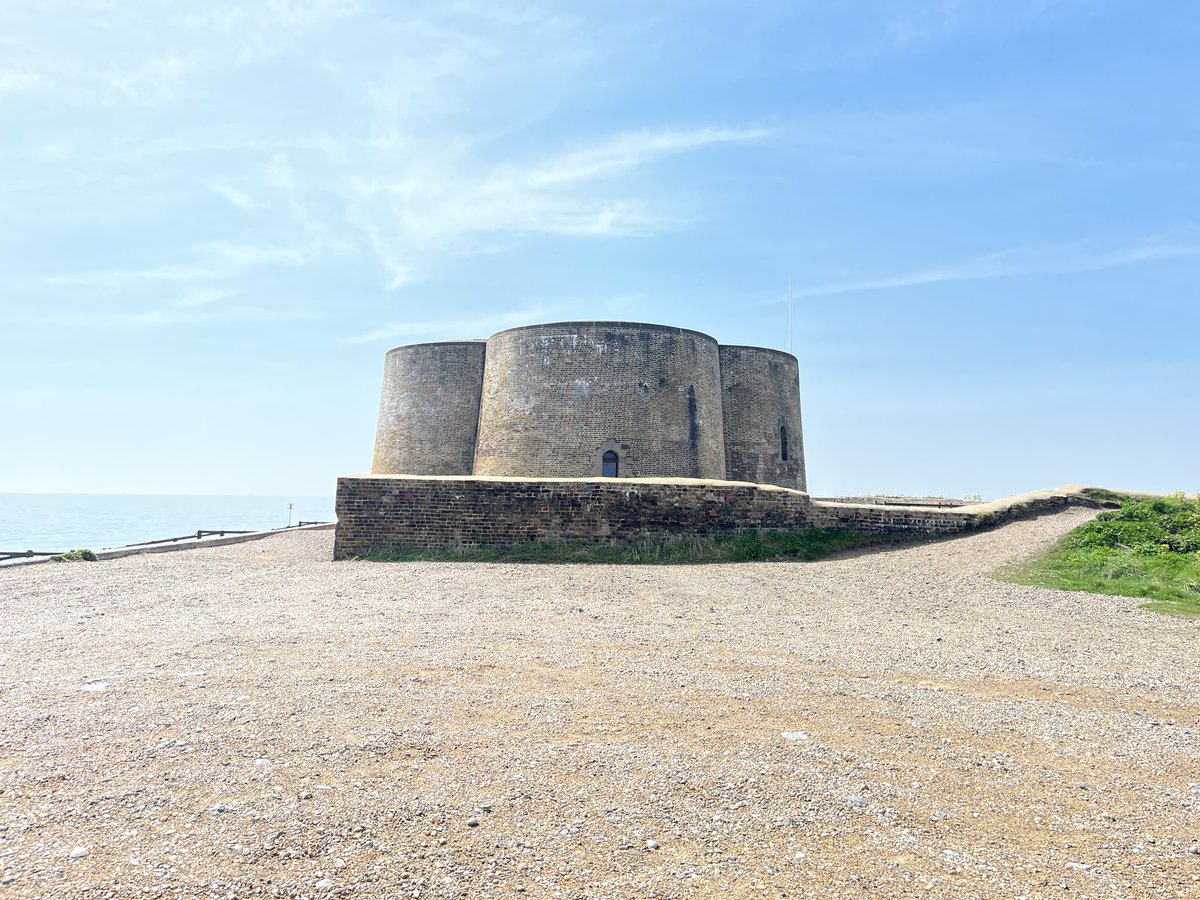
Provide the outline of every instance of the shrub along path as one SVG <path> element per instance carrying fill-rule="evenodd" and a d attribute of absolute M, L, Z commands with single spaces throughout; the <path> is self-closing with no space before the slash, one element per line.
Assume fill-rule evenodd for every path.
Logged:
<path fill-rule="evenodd" d="M 1125 501 L 1119 509 L 1105 512 L 1062 538 L 1045 553 L 1005 571 L 1004 576 L 1018 583 L 1151 599 L 1148 609 L 1200 617 L 1200 501 L 1179 494 L 1169 497 Z"/>

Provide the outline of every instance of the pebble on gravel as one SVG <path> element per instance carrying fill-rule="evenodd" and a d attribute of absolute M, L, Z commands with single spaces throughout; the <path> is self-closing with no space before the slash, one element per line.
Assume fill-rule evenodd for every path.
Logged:
<path fill-rule="evenodd" d="M 0 876 L 17 878 L 7 893 L 31 898 L 103 895 L 251 897 L 543 897 L 728 896 L 1044 897 L 1061 878 L 1095 899 L 1186 896 L 1200 888 L 1194 808 L 1200 801 L 1200 670 L 1196 622 L 1145 612 L 1141 601 L 1009 584 L 991 576 L 1000 566 L 1046 547 L 1096 513 L 1078 508 L 960 537 L 809 563 L 638 566 L 332 562 L 332 531 L 282 533 L 251 544 L 121 558 L 93 566 L 0 568 L 0 621 L 21 624 L 0 649 L 0 747 L 26 747 L 0 805 Z M 206 789 L 228 796 L 229 813 L 215 816 Z M 97 848 L 97 859 L 65 859 L 75 844 Z M 103 675 L 109 686 L 102 695 L 73 689 Z"/>

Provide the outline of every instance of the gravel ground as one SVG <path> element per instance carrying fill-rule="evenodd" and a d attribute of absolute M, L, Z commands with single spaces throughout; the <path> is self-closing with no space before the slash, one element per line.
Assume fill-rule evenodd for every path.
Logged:
<path fill-rule="evenodd" d="M 531 897 L 1200 896 L 1200 622 L 1148 613 L 1132 600 L 1001 584 L 985 573 L 1052 540 L 1091 515 L 1071 510 L 969 537 L 819 563 L 668 567 L 330 562 L 332 532 L 284 534 L 257 542 L 103 562 L 32 566 L 0 571 L 0 899 L 81 896 Z"/>

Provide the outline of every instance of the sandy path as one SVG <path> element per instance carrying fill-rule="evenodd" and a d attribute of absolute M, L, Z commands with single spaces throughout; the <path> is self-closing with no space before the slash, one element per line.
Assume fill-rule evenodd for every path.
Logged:
<path fill-rule="evenodd" d="M 1137 601 L 1006 585 L 985 573 L 1052 540 L 1090 515 L 1076 509 L 953 541 L 820 563 L 685 567 L 331 563 L 332 533 L 285 534 L 254 543 L 89 564 L 40 565 L 0 571 L 0 881 L 0 898 L 32 896 L 728 897 L 1200 896 L 1200 623 L 1140 611 Z"/>

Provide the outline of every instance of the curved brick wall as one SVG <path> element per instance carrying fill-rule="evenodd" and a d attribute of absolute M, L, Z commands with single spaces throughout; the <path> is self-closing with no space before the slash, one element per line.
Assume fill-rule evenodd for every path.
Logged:
<path fill-rule="evenodd" d="M 721 405 L 719 349 L 715 340 L 697 332 L 666 326 L 616 322 L 573 322 L 532 326 L 500 332 L 488 340 L 474 464 L 475 475 L 566 477 L 600 476 L 603 452 L 612 449 L 620 455 L 620 476 L 725 478 L 724 424 Z"/>
<path fill-rule="evenodd" d="M 385 357 L 383 384 L 372 470 L 373 474 L 470 475 L 472 471 L 486 345 L 481 341 L 411 344 L 393 349 Z"/>
<path fill-rule="evenodd" d="M 776 485 L 806 491 L 798 368 L 797 359 L 791 354 L 764 348 L 722 345 L 720 349 L 720 358 L 725 440 L 726 477 L 730 480 Z M 788 460 L 782 458 L 781 426 L 787 428 Z"/>

